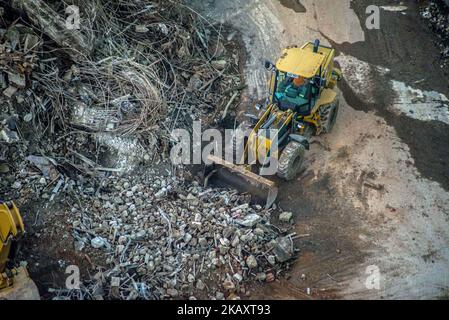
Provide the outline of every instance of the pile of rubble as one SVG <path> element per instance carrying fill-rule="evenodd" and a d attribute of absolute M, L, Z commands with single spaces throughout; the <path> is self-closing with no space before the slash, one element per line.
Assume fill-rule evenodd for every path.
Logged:
<path fill-rule="evenodd" d="M 15 98 L 19 103 L 24 100 L 24 90 L 27 86 L 27 81 L 33 69 L 35 69 L 38 63 L 38 57 L 31 53 L 40 47 L 41 43 L 41 39 L 34 33 L 32 29 L 20 24 L 17 24 L 7 29 L 0 29 L 0 37 L 2 41 L 0 45 L 0 59 L 1 63 L 0 85 L 3 95 L 8 98 Z"/>
<path fill-rule="evenodd" d="M 28 123 L 32 121 L 33 115 L 31 112 L 22 112 L 22 116 L 20 119 L 17 110 L 17 105 L 22 104 L 26 104 L 30 106 L 29 111 L 33 108 L 32 100 L 33 92 L 31 88 L 37 86 L 30 79 L 33 70 L 38 67 L 39 59 L 33 52 L 41 47 L 41 40 L 32 29 L 21 24 L 16 24 L 6 29 L 0 29 L 0 111 L 0 141 L 8 144 L 20 141 L 19 133 L 17 129 L 18 122 Z"/>
<path fill-rule="evenodd" d="M 114 153 L 117 161 L 110 161 L 113 168 L 131 172 L 143 159 L 142 147 L 152 154 L 166 155 L 170 147 L 170 133 L 175 128 L 191 128 L 192 121 L 201 119 L 206 126 L 215 125 L 234 112 L 242 86 L 238 69 L 239 53 L 231 39 L 224 37 L 224 26 L 215 26 L 199 17 L 181 2 L 151 2 L 138 0 L 120 1 L 95 0 L 90 2 L 72 1 L 79 6 L 83 23 L 80 30 L 68 30 L 64 22 L 65 8 L 59 1 L 17 0 L 8 11 L 17 10 L 29 18 L 32 29 L 12 18 L 11 25 L 4 25 L 0 33 L 0 83 L 2 91 L 1 104 L 8 104 L 9 108 L 1 107 L 5 117 L 18 114 L 22 126 L 34 128 L 30 135 L 45 140 L 42 147 L 55 142 L 55 136 L 64 136 L 70 145 L 66 147 L 84 155 Z M 72 144 L 77 139 L 88 140 L 96 149 L 85 148 L 86 143 Z M 8 141 L 8 131 L 2 135 Z M 56 156 L 66 157 L 62 152 Z"/>
<path fill-rule="evenodd" d="M 436 1 L 430 1 L 428 5 L 421 10 L 421 14 L 424 19 L 428 21 L 429 26 L 433 29 L 442 41 L 438 44 L 441 49 L 441 53 L 442 57 L 445 61 L 445 66 L 449 60 L 449 4 L 441 0 Z"/>
<path fill-rule="evenodd" d="M 247 294 L 250 280 L 273 282 L 284 269 L 285 265 L 295 254 L 293 243 L 294 234 L 281 237 L 279 229 L 269 224 L 273 209 L 267 210 L 258 205 L 250 206 L 248 197 L 233 191 L 201 187 L 196 181 L 188 184 L 173 176 L 148 176 L 125 179 L 109 178 L 93 198 L 94 190 L 83 190 L 78 203 L 74 201 L 69 217 L 75 233 L 75 246 L 77 250 L 88 252 L 90 256 L 105 255 L 107 268 L 98 271 L 93 280 L 82 288 L 85 295 L 93 298 L 148 299 L 183 298 L 236 299 Z M 65 292 L 61 290 L 60 295 L 64 298 Z"/>
<path fill-rule="evenodd" d="M 71 179 L 61 174 L 61 167 L 54 159 L 40 156 L 29 156 L 18 168 L 19 174 L 2 174 L 2 190 L 8 185 L 11 189 L 3 194 L 9 197 L 42 204 L 33 222 L 39 226 L 31 235 L 34 249 L 29 253 L 39 257 L 39 251 L 48 247 L 48 234 L 57 233 L 53 230 L 67 230 L 73 240 L 71 247 L 62 249 L 100 263 L 92 263 L 88 273 L 94 274 L 92 278 L 84 276 L 80 290 L 70 290 L 52 287 L 49 294 L 56 299 L 158 299 L 177 298 L 238 299 L 250 294 L 249 290 L 253 282 L 271 282 L 284 275 L 297 252 L 294 243 L 296 235 L 290 232 L 292 215 L 274 208 L 266 209 L 257 204 L 251 205 L 251 197 L 233 190 L 202 187 L 189 173 L 184 171 L 174 174 L 167 169 L 164 175 L 148 167 L 143 174 L 125 177 L 114 174 L 102 174 L 100 182 L 82 177 Z M 74 263 L 56 255 L 62 275 L 66 266 Z M 278 218 L 284 230 L 271 224 L 272 218 Z M 52 208 L 61 204 L 67 204 L 54 215 Z M 33 258 L 33 262 L 43 263 Z M 31 261 L 25 254 L 24 259 Z"/>

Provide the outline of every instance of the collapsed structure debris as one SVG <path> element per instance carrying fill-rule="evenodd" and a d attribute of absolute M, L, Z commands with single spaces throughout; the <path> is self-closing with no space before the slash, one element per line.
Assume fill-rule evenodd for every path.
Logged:
<path fill-rule="evenodd" d="M 0 34 L 0 193 L 4 199 L 13 199 L 26 209 L 21 211 L 30 228 L 28 237 L 32 243 L 21 256 L 30 262 L 31 276 L 52 263 L 57 263 L 63 275 L 65 264 L 88 260 L 89 265 L 80 290 L 63 289 L 64 283 L 52 284 L 38 282 L 46 298 L 101 299 L 223 298 L 234 299 L 247 295 L 252 281 L 273 281 L 283 273 L 296 252 L 293 246 L 294 235 L 287 235 L 269 223 L 273 210 L 250 204 L 250 198 L 233 190 L 202 188 L 186 168 L 172 167 L 168 159 L 171 130 L 181 127 L 189 129 L 193 120 L 202 120 L 206 126 L 216 125 L 234 115 L 243 82 L 239 74 L 239 51 L 225 37 L 226 27 L 211 24 L 179 1 L 156 2 L 135 0 L 119 1 L 73 1 L 81 10 L 81 30 L 64 30 L 64 4 L 57 1 L 14 0 L 5 10 L 22 13 L 28 18 L 4 20 Z M 63 239 L 57 238 L 62 230 L 71 231 Z M 62 249 L 59 241 L 72 244 Z M 57 255 L 63 252 L 68 261 Z"/>
<path fill-rule="evenodd" d="M 230 99 L 234 100 L 241 89 L 241 80 L 238 71 L 238 53 L 236 49 L 226 49 L 220 30 L 195 16 L 178 3 L 144 5 L 142 1 L 129 1 L 125 6 L 119 1 L 93 1 L 78 7 L 85 9 L 80 14 L 88 23 L 82 23 L 83 29 L 58 32 L 59 28 L 64 28 L 60 19 L 47 17 L 61 17 L 63 13 L 53 10 L 48 3 L 42 6 L 33 1 L 13 1 L 13 7 L 22 9 L 34 24 L 33 29 L 16 24 L 5 30 L 5 50 L 11 47 L 12 52 L 29 60 L 23 65 L 4 72 L 9 77 L 3 81 L 4 96 L 17 99 L 26 111 L 25 117 L 42 131 L 47 128 L 51 133 L 63 129 L 70 143 L 84 134 L 83 139 L 88 139 L 101 148 L 111 149 L 111 145 L 101 143 L 106 132 L 113 132 L 118 140 L 127 135 L 135 135 L 150 153 L 166 154 L 169 147 L 171 130 L 181 127 L 189 128 L 192 121 L 198 119 L 210 124 L 222 121 L 222 114 L 229 115 L 228 111 L 221 111 Z M 86 39 L 63 44 L 57 37 L 70 38 L 84 35 Z M 123 139 L 122 143 L 115 143 L 116 149 L 109 152 L 120 152 L 128 147 L 128 139 Z M 22 59 L 7 54 L 12 63 L 21 64 Z M 48 37 L 44 49 L 40 31 Z M 136 163 L 129 163 L 130 168 L 119 168 L 127 171 L 143 159 L 136 159 Z M 137 144 L 136 149 L 128 148 L 130 152 L 142 154 Z M 92 49 L 80 49 L 91 45 L 79 45 L 82 43 L 92 43 Z M 148 31 L 143 32 L 138 27 L 147 24 Z M 77 150 L 86 153 L 96 154 L 95 150 Z M 238 100 L 230 107 L 235 110 Z M 71 144 L 70 149 L 77 149 Z"/>

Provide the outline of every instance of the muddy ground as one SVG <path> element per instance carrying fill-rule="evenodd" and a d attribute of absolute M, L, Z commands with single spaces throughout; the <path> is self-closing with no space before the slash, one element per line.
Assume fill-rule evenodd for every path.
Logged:
<path fill-rule="evenodd" d="M 381 1 L 317 0 L 217 1 L 211 0 L 198 5 L 198 10 L 210 20 L 232 24 L 241 33 L 247 49 L 246 77 L 250 101 L 261 99 L 266 95 L 266 75 L 263 70 L 263 59 L 275 60 L 283 47 L 317 39 L 338 49 L 337 60 L 344 73 L 344 81 L 340 84 L 341 105 L 336 127 L 331 135 L 317 138 L 308 157 L 308 170 L 294 182 L 281 184 L 280 207 L 295 212 L 297 233 L 306 235 L 300 243 L 301 254 L 291 271 L 290 277 L 273 284 L 256 287 L 255 298 L 301 299 L 344 298 L 392 299 L 435 298 L 447 296 L 449 285 L 449 165 L 448 76 L 449 70 L 442 68 L 436 38 L 419 16 L 419 8 L 426 1 Z M 373 4 L 380 7 L 380 30 L 368 30 L 365 24 L 367 7 Z M 379 288 L 368 285 L 373 281 L 379 280 Z"/>

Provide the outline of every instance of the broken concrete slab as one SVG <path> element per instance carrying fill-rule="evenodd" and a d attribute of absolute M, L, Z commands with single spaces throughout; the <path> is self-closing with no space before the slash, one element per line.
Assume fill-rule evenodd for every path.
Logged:
<path fill-rule="evenodd" d="M 290 237 L 280 237 L 276 239 L 274 244 L 273 251 L 278 261 L 282 263 L 287 261 L 289 260 L 293 257 L 294 251 L 294 247 L 293 242 Z"/>

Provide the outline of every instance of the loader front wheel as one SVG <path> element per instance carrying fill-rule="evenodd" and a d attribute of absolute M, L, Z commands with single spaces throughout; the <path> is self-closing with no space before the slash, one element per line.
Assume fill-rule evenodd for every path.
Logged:
<path fill-rule="evenodd" d="M 305 147 L 301 144 L 292 140 L 285 148 L 282 153 L 279 159 L 277 176 L 281 178 L 288 181 L 293 180 L 296 176 L 303 164 L 305 155 Z"/>
<path fill-rule="evenodd" d="M 320 109 L 320 115 L 321 119 L 322 131 L 324 133 L 330 133 L 332 130 L 335 124 L 337 118 L 339 107 L 339 101 L 338 96 L 333 102 L 327 105 L 323 105 Z"/>

